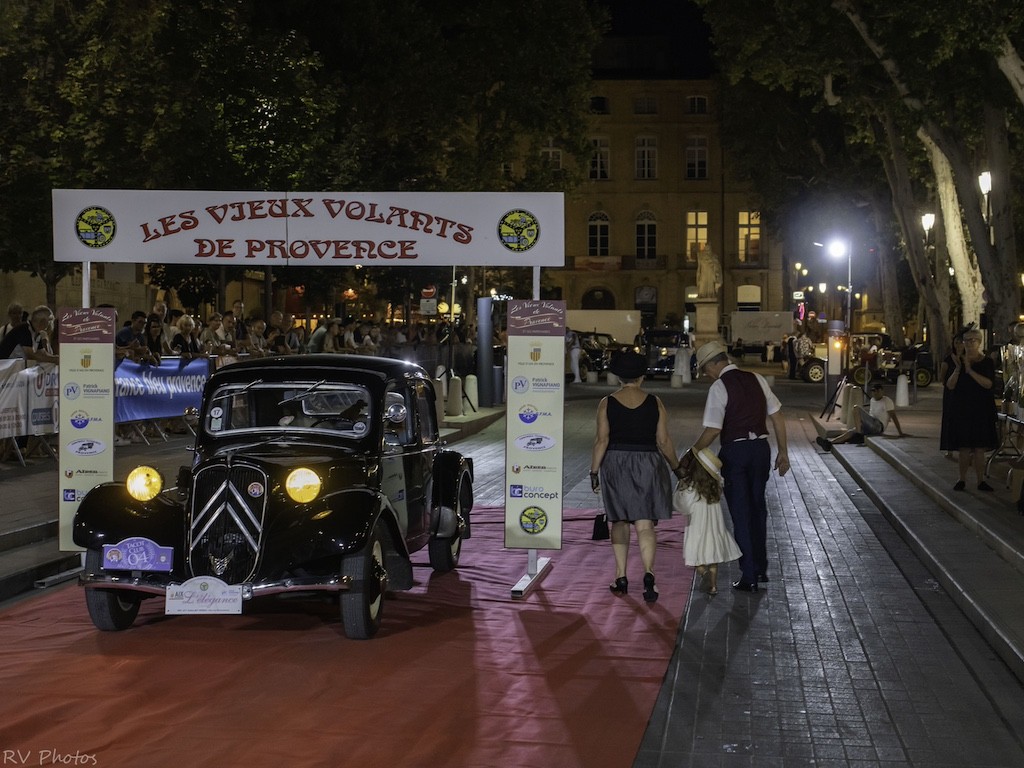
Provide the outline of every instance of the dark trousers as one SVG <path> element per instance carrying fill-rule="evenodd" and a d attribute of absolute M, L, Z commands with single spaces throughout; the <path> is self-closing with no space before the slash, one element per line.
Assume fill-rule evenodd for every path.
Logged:
<path fill-rule="evenodd" d="M 723 444 L 719 455 L 723 464 L 724 493 L 733 523 L 734 536 L 742 553 L 739 562 L 743 580 L 749 583 L 756 582 L 758 574 L 764 574 L 767 569 L 766 539 L 767 535 L 767 506 L 765 491 L 770 472 L 771 449 L 767 439 L 737 441 Z"/>

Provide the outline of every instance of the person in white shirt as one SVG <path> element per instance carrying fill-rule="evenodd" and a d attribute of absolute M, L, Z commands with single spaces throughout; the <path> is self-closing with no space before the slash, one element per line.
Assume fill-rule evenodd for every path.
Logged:
<path fill-rule="evenodd" d="M 846 443 L 857 437 L 859 442 L 863 440 L 863 436 L 883 434 L 890 421 L 895 425 L 899 437 L 905 436 L 895 411 L 895 406 L 891 398 L 884 395 L 884 385 L 877 381 L 871 388 L 871 398 L 866 410 L 861 404 L 853 408 L 854 427 L 830 440 L 819 436 L 815 441 L 826 451 L 832 451 L 832 445 Z"/>

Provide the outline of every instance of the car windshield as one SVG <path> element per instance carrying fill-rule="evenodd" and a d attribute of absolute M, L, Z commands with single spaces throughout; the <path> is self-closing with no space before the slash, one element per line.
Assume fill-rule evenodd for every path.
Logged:
<path fill-rule="evenodd" d="M 658 346 L 666 346 L 671 347 L 678 346 L 679 338 L 679 332 L 668 330 L 649 330 L 646 334 L 647 343 Z"/>
<path fill-rule="evenodd" d="M 204 415 L 204 428 L 210 435 L 221 436 L 241 432 L 276 431 L 280 430 L 329 432 L 335 435 L 357 439 L 366 435 L 370 430 L 372 414 L 370 395 L 365 388 L 354 384 L 315 382 L 306 382 L 231 384 L 224 385 L 214 392 Z"/>

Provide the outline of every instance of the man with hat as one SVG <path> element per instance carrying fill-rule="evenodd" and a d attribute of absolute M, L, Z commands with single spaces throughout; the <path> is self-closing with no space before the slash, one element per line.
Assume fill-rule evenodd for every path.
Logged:
<path fill-rule="evenodd" d="M 771 420 L 779 451 L 774 466 L 782 477 L 789 469 L 786 429 L 780 401 L 761 375 L 740 369 L 729 360 L 726 346 L 721 341 L 710 341 L 701 346 L 696 353 L 697 371 L 704 372 L 714 380 L 709 389 L 702 422 L 704 429 L 683 461 L 689 461 L 717 438 L 721 441 L 720 454 L 725 494 L 734 529 L 734 536 L 742 552 L 740 559 L 741 578 L 732 584 L 737 591 L 758 592 L 758 584 L 767 582 L 767 506 L 765 491 L 771 468 L 771 450 L 768 440 L 767 420 Z"/>
<path fill-rule="evenodd" d="M 854 426 L 831 440 L 820 436 L 815 441 L 826 451 L 831 451 L 834 444 L 840 444 L 850 441 L 863 443 L 863 436 L 883 434 L 890 420 L 895 425 L 899 437 L 905 436 L 895 410 L 895 406 L 891 398 L 884 395 L 884 385 L 880 382 L 875 382 L 871 388 L 871 398 L 867 410 L 861 405 L 855 405 L 852 411 Z"/>

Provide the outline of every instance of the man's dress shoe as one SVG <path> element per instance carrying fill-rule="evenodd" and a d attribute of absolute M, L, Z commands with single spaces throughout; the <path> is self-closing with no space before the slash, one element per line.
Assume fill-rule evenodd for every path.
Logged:
<path fill-rule="evenodd" d="M 749 592 L 758 592 L 758 584 L 755 582 L 748 582 L 742 579 L 732 583 L 732 585 L 735 590 Z"/>

